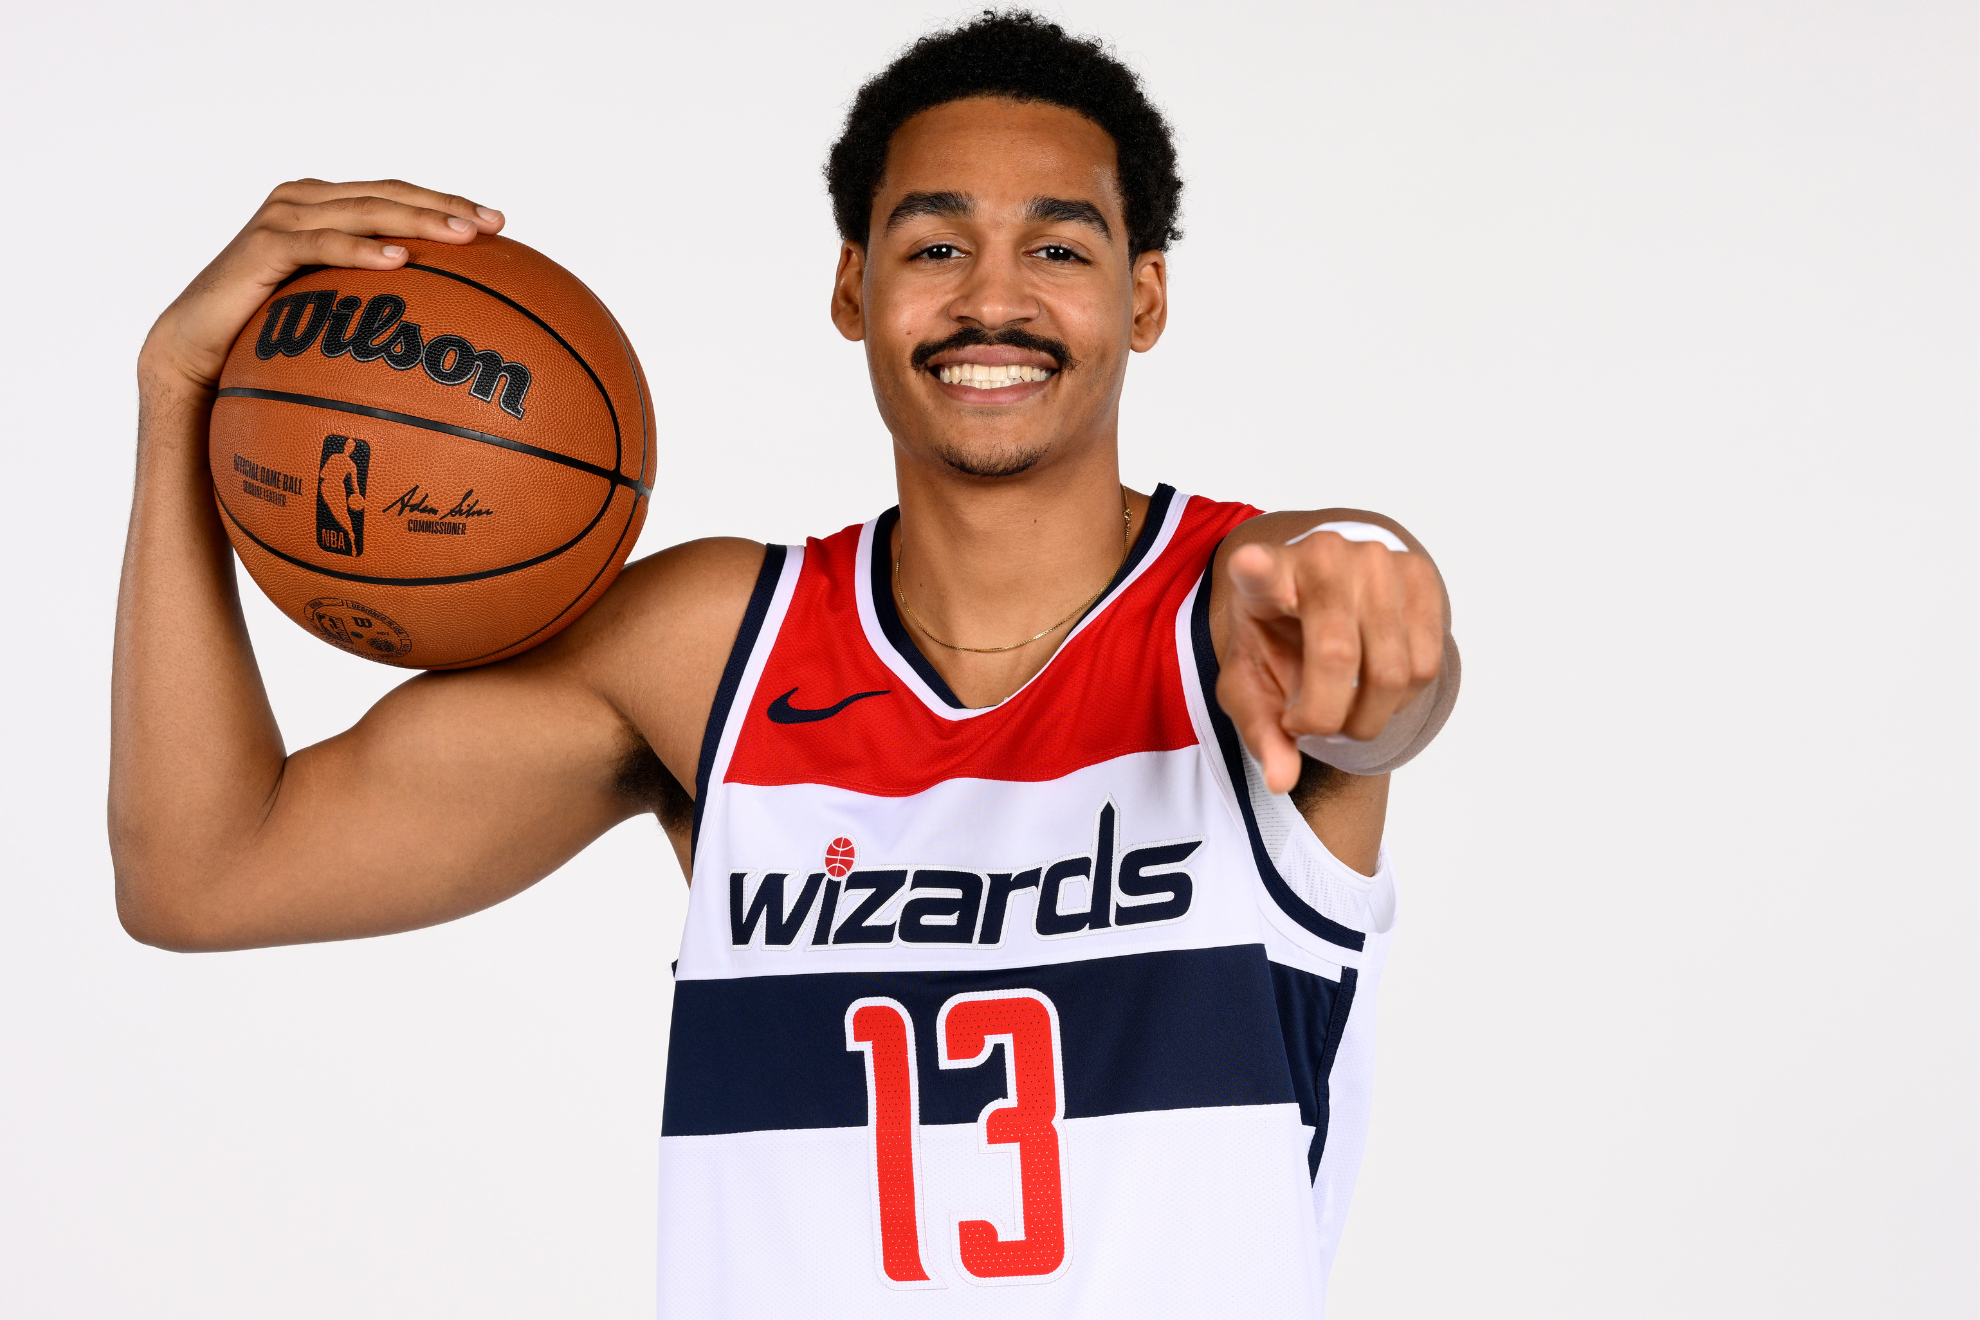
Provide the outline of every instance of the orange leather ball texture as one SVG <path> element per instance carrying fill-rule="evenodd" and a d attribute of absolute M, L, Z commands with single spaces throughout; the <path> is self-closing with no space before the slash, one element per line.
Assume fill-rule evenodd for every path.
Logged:
<path fill-rule="evenodd" d="M 614 317 L 581 281 L 535 250 L 507 238 L 482 236 L 463 246 L 404 240 L 410 259 L 397 271 L 307 268 L 279 288 L 237 339 L 223 371 L 209 435 L 214 491 L 232 544 L 255 581 L 284 614 L 332 645 L 375 661 L 409 668 L 448 669 L 490 663 L 540 644 L 577 619 L 613 582 L 641 531 L 656 457 L 650 399 L 638 360 Z"/>

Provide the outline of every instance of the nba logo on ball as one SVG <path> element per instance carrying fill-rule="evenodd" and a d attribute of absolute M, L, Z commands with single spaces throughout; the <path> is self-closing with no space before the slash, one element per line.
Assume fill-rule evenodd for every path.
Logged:
<path fill-rule="evenodd" d="M 840 836 L 833 839 L 828 846 L 825 853 L 825 870 L 833 879 L 842 879 L 850 872 L 856 859 L 856 848 L 854 842 L 848 837 Z"/>
<path fill-rule="evenodd" d="M 363 555 L 365 505 L 371 453 L 368 441 L 332 434 L 324 438 L 317 482 L 317 539 L 319 547 L 327 552 L 355 557 Z"/>

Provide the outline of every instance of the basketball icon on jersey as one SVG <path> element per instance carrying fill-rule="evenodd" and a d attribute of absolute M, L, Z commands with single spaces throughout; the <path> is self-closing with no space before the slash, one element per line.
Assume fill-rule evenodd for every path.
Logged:
<path fill-rule="evenodd" d="M 834 838 L 826 848 L 825 857 L 825 869 L 828 875 L 836 880 L 842 880 L 851 870 L 856 860 L 856 846 L 850 838 L 843 836 Z"/>
<path fill-rule="evenodd" d="M 370 460 L 370 446 L 366 440 L 331 434 L 324 439 L 317 481 L 317 545 L 326 552 L 360 558 L 364 547 L 364 517 Z"/>

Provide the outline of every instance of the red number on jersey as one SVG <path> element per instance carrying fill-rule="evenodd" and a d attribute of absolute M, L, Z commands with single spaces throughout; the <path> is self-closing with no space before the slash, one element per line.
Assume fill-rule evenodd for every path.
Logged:
<path fill-rule="evenodd" d="M 1064 1109 L 1059 1027 L 1055 1008 L 1045 996 L 1030 989 L 959 995 L 949 1000 L 938 1015 L 939 1063 L 944 1069 L 980 1066 L 998 1042 L 1005 1044 L 1008 1098 L 988 1104 L 979 1120 L 986 1145 L 1011 1144 L 1018 1148 L 1020 1196 L 1018 1237 L 1003 1240 L 994 1225 L 982 1219 L 958 1224 L 960 1262 L 969 1275 L 983 1281 L 1038 1281 L 1058 1275 L 1067 1257 L 1059 1126 Z"/>
<path fill-rule="evenodd" d="M 987 1219 L 958 1223 L 959 1259 L 973 1281 L 1005 1283 L 1043 1282 L 1060 1274 L 1067 1258 L 1059 1124 L 1064 1111 L 1063 1074 L 1058 1018 L 1052 1002 L 1036 990 L 1020 989 L 957 995 L 944 1004 L 938 1015 L 938 1062 L 943 1069 L 973 1068 L 987 1062 L 996 1044 L 1004 1044 L 1008 1097 L 988 1104 L 978 1120 L 986 1146 L 1015 1145 L 1019 1164 L 1018 1236 L 1005 1240 Z M 846 1018 L 847 1048 L 865 1053 L 882 1276 L 890 1286 L 904 1288 L 942 1287 L 922 1262 L 918 1149 L 919 1117 L 913 1023 L 904 1006 L 890 998 L 865 998 L 850 1005 Z"/>
<path fill-rule="evenodd" d="M 870 1125 L 874 1143 L 877 1211 L 881 1249 L 881 1275 L 893 1287 L 941 1287 L 923 1267 L 920 1250 L 920 1217 L 917 1190 L 918 1089 L 916 1079 L 913 1024 L 904 1006 L 889 998 L 866 998 L 852 1003 L 846 1014 L 847 1049 L 865 1053 Z"/>

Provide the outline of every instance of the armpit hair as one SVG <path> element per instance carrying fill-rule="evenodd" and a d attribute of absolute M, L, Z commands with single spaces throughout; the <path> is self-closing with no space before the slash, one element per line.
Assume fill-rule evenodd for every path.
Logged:
<path fill-rule="evenodd" d="M 1308 813 L 1320 804 L 1344 789 L 1348 778 L 1345 773 L 1302 753 L 1301 758 L 1301 773 L 1289 796 L 1296 808 L 1303 814 Z"/>
<path fill-rule="evenodd" d="M 622 796 L 656 815 L 662 827 L 670 831 L 687 827 L 693 818 L 693 799 L 638 732 L 631 732 L 631 743 L 619 765 L 614 786 Z"/>

